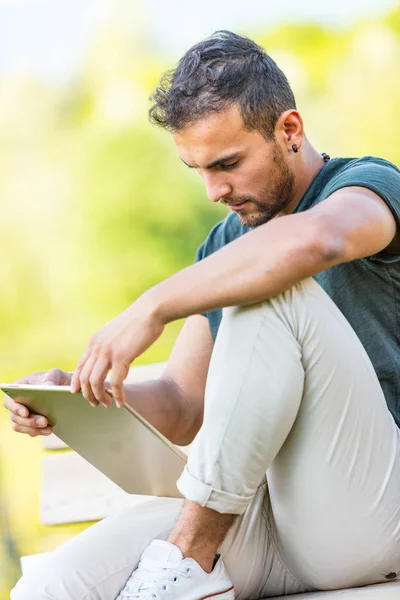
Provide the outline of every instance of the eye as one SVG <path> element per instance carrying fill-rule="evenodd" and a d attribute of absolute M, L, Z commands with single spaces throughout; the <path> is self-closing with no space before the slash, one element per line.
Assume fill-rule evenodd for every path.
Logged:
<path fill-rule="evenodd" d="M 225 164 L 221 164 L 221 168 L 224 170 L 231 170 L 235 168 L 237 164 L 237 162 L 233 162 L 235 163 Z"/>

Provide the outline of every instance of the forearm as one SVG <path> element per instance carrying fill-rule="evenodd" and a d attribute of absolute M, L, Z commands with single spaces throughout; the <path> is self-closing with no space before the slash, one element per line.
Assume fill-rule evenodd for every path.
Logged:
<path fill-rule="evenodd" d="M 199 413 L 198 404 L 189 400 L 171 379 L 161 378 L 138 383 L 129 383 L 124 385 L 127 403 L 168 439 L 178 445 L 186 445 L 191 442 L 200 427 L 203 415 Z"/>
<path fill-rule="evenodd" d="M 251 304 L 273 297 L 285 291 L 298 282 L 335 264 L 337 253 L 333 242 L 329 245 L 323 230 L 318 231 L 319 223 L 303 213 L 278 218 L 246 234 L 205 259 L 179 272 L 154 287 L 145 294 L 165 323 L 209 310 L 231 306 Z"/>

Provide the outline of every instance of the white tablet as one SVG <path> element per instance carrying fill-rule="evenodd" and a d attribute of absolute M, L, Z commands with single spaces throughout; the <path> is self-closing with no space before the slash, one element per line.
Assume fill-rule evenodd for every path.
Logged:
<path fill-rule="evenodd" d="M 6 384 L 0 384 L 0 389 L 33 412 L 46 416 L 56 435 L 68 445 L 128 493 L 158 496 L 182 497 L 175 484 L 187 461 L 186 455 L 129 406 L 118 408 L 113 404 L 107 408 L 100 404 L 95 409 L 86 401 L 81 393 L 72 394 L 67 386 L 49 386 Z"/>

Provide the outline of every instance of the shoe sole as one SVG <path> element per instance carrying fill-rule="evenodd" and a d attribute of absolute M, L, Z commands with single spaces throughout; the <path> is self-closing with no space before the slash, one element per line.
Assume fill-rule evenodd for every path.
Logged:
<path fill-rule="evenodd" d="M 235 594 L 233 586 L 227 590 L 202 597 L 197 600 L 235 600 Z"/>

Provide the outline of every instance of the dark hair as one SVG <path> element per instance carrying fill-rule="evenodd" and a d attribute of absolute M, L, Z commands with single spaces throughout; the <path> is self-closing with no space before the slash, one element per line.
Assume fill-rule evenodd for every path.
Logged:
<path fill-rule="evenodd" d="M 258 130 L 268 139 L 273 139 L 275 126 L 279 116 L 284 110 L 296 108 L 295 99 L 286 77 L 264 49 L 248 38 L 222 29 L 190 48 L 180 60 L 176 68 L 165 73 L 151 98 L 153 103 L 149 111 L 149 117 L 151 122 L 172 131 L 178 131 L 195 122 L 211 111 L 219 111 L 235 103 L 238 105 L 245 125 L 249 130 Z"/>

